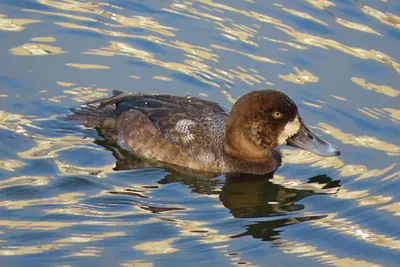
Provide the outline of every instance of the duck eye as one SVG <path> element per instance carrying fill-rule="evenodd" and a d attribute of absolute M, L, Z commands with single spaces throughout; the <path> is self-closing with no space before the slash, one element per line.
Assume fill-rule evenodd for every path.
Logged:
<path fill-rule="evenodd" d="M 280 112 L 276 111 L 272 113 L 272 117 L 277 120 L 282 119 L 283 118 L 283 114 Z"/>

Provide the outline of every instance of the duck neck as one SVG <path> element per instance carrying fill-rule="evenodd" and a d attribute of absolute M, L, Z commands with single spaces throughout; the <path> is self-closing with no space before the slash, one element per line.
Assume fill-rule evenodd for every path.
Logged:
<path fill-rule="evenodd" d="M 260 146 L 258 146 L 249 141 L 248 137 L 245 137 L 243 133 L 233 130 L 227 129 L 225 134 L 224 145 L 224 149 L 226 153 L 238 159 L 241 159 L 249 162 L 260 163 L 265 162 L 270 159 L 271 155 L 271 151 Z"/>

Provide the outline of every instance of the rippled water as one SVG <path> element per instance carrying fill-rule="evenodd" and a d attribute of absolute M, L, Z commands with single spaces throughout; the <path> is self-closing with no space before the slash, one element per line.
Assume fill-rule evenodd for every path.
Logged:
<path fill-rule="evenodd" d="M 209 0 L 121 1 L 111 0 L 107 2 L 34 0 L 2 0 L 0 4 L 0 246 L 1 266 L 251 266 L 399 266 L 400 258 L 400 100 L 400 3 L 396 0 L 309 0 L 303 1 Z M 78 123 L 63 119 L 70 109 L 85 101 L 109 95 L 112 89 L 135 92 L 187 95 L 202 97 L 229 106 L 243 93 L 264 88 L 282 90 L 297 102 L 304 120 L 324 139 L 338 145 L 343 153 L 339 158 L 322 158 L 304 151 L 284 148 L 284 164 L 270 180 L 242 175 L 205 178 L 189 173 L 146 166 L 125 152 L 104 142 L 94 130 L 84 128 Z"/>

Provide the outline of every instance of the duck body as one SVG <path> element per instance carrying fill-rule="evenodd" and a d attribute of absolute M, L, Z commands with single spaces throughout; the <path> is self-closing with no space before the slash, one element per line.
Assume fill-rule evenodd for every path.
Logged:
<path fill-rule="evenodd" d="M 252 92 L 240 98 L 231 110 L 221 106 L 217 103 L 193 97 L 183 97 L 167 95 L 154 95 L 125 93 L 118 91 L 114 91 L 114 96 L 89 102 L 79 108 L 72 109 L 73 113 L 70 117 L 76 120 L 83 122 L 85 126 L 95 128 L 108 140 L 116 143 L 122 148 L 142 158 L 159 161 L 198 170 L 217 173 L 241 173 L 266 174 L 274 172 L 281 164 L 281 155 L 277 147 L 286 144 L 288 138 L 298 134 L 303 122 L 299 119 L 296 105 L 284 94 L 274 90 L 264 90 Z M 282 115 L 282 118 L 274 118 L 270 115 L 276 116 Z"/>

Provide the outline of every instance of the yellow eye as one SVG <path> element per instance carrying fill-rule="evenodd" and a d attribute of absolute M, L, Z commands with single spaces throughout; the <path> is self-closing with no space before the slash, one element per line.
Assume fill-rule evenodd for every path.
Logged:
<path fill-rule="evenodd" d="M 272 116 L 273 118 L 278 120 L 283 118 L 283 114 L 280 112 L 276 111 L 272 113 Z"/>

